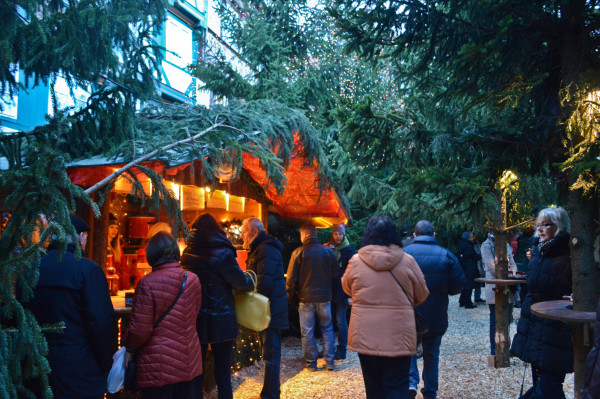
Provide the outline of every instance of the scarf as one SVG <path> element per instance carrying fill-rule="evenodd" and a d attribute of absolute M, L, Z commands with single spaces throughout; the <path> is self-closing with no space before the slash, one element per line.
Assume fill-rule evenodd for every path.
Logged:
<path fill-rule="evenodd" d="M 547 241 L 543 242 L 540 241 L 538 244 L 538 249 L 540 253 L 543 253 L 546 249 L 547 251 L 547 247 L 552 244 L 555 240 L 555 239 L 556 236 L 551 239 Z"/>
<path fill-rule="evenodd" d="M 344 233 L 344 238 L 342 242 L 340 244 L 336 245 L 335 245 L 334 241 L 331 241 L 331 245 L 336 257 L 336 260 L 339 262 L 341 255 L 341 251 L 346 248 L 350 245 L 345 234 Z"/>

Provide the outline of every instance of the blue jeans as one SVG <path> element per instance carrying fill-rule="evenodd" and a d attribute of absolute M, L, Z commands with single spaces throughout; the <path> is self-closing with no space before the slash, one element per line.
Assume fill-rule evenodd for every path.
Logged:
<path fill-rule="evenodd" d="M 495 333 L 496 329 L 495 316 L 495 304 L 489 304 L 490 314 L 490 319 L 489 317 L 490 323 L 489 333 L 490 341 L 490 354 L 495 357 Z M 513 311 L 513 305 L 509 303 L 509 323 L 512 323 L 513 317 L 512 315 Z"/>
<path fill-rule="evenodd" d="M 359 358 L 363 375 L 367 399 L 378 399 L 382 398 L 389 399 L 408 399 L 409 387 L 409 376 L 411 360 L 409 356 L 391 357 L 378 356 L 359 354 Z"/>
<path fill-rule="evenodd" d="M 302 344 L 302 348 L 306 365 L 316 367 L 318 356 L 318 350 L 314 334 L 315 324 L 315 314 L 319 319 L 319 325 L 323 339 L 323 344 L 324 348 L 323 355 L 328 366 L 334 366 L 335 346 L 335 337 L 333 327 L 330 301 L 323 303 L 299 303 L 299 313 L 301 328 Z"/>
<path fill-rule="evenodd" d="M 425 399 L 436 398 L 438 387 L 438 372 L 440 348 L 443 334 L 425 334 L 422 339 L 423 353 L 423 376 L 424 386 L 421 392 Z M 420 381 L 416 356 L 411 356 L 410 383 L 410 388 L 416 390 Z"/>
<path fill-rule="evenodd" d="M 259 333 L 262 346 L 262 354 L 265 370 L 263 387 L 260 395 L 261 399 L 280 399 L 280 374 L 281 352 L 281 330 L 269 328 Z"/>
<path fill-rule="evenodd" d="M 213 343 L 210 344 L 214 362 L 214 372 L 218 393 L 218 399 L 233 399 L 233 392 L 231 382 L 231 366 L 233 351 L 233 341 L 223 341 L 225 342 Z M 196 380 L 195 398 L 203 399 L 204 374 L 201 374 Z M 206 359 L 208 344 L 201 343 L 202 355 L 202 360 L 203 368 L 206 364 Z"/>
<path fill-rule="evenodd" d="M 345 350 L 347 346 L 348 340 L 348 324 L 347 313 L 348 305 L 345 299 L 343 303 L 337 302 L 335 304 L 335 313 L 336 323 L 338 330 L 338 347 L 339 347 Z"/>

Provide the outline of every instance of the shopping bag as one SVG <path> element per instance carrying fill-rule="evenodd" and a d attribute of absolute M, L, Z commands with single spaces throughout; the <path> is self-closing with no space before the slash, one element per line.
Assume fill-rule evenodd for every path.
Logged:
<path fill-rule="evenodd" d="M 268 327 L 271 319 L 269 298 L 257 292 L 257 287 L 256 274 L 252 271 L 246 271 L 246 274 L 250 275 L 254 283 L 254 287 L 252 291 L 242 292 L 236 294 L 234 298 L 237 320 L 238 324 L 255 331 L 262 331 Z"/>
<path fill-rule="evenodd" d="M 125 377 L 125 369 L 124 364 L 126 349 L 124 346 L 117 350 L 113 356 L 113 364 L 109 373 L 107 380 L 107 388 L 109 393 L 115 393 L 123 389 Z"/>

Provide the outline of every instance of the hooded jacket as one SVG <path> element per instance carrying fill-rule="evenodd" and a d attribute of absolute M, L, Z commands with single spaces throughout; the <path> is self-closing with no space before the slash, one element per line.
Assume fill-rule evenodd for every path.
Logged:
<path fill-rule="evenodd" d="M 152 272 L 142 278 L 136 287 L 130 321 L 125 337 L 125 345 L 129 351 L 137 351 L 136 387 L 141 388 L 159 387 L 170 384 L 189 381 L 202 373 L 201 349 L 196 330 L 196 317 L 201 305 L 201 285 L 196 275 L 188 272 L 184 290 L 173 307 L 156 328 L 152 327 L 177 298 L 184 278 L 184 272 L 181 268 L 179 262 L 170 262 L 153 268 Z"/>
<path fill-rule="evenodd" d="M 387 357 L 410 356 L 416 355 L 417 339 L 414 310 L 411 301 L 416 306 L 424 302 L 429 293 L 423 274 L 413 257 L 407 254 L 399 247 L 395 245 L 385 246 L 369 245 L 362 248 L 352 257 L 342 280 L 342 285 L 345 292 L 352 297 L 352 308 L 349 329 L 349 338 L 348 349 L 361 354 Z M 391 271 L 407 293 L 406 295 L 390 273 Z"/>
<path fill-rule="evenodd" d="M 237 337 L 239 330 L 235 311 L 233 290 L 246 291 L 253 289 L 253 281 L 239 268 L 236 258 L 237 254 L 235 248 L 223 233 L 202 234 L 198 232 L 192 231 L 192 237 L 188 246 L 182 253 L 181 262 L 183 269 L 195 273 L 199 278 L 201 283 L 203 296 L 202 305 L 197 320 L 197 331 L 201 343 L 222 342 L 232 340 Z"/>
<path fill-rule="evenodd" d="M 250 245 L 250 249 L 246 263 L 246 269 L 254 271 L 257 276 L 257 291 L 261 294 L 269 298 L 270 302 L 271 321 L 268 328 L 277 329 L 288 329 L 288 311 L 283 262 L 282 257 L 283 246 L 279 240 L 267 234 L 263 231 L 257 235 Z"/>

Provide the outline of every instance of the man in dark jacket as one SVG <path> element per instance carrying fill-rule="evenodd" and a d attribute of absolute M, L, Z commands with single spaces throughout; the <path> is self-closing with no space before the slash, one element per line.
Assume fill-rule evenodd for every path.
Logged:
<path fill-rule="evenodd" d="M 414 238 L 413 243 L 404 248 L 405 252 L 413 256 L 424 274 L 429 294 L 427 300 L 416 308 L 429 324 L 429 331 L 422 337 L 423 355 L 423 376 L 424 386 L 422 393 L 424 398 L 436 398 L 438 387 L 438 369 L 441 340 L 448 327 L 448 296 L 459 294 L 467 282 L 458 260 L 451 252 L 439 245 L 436 240 L 433 226 L 429 221 L 423 220 L 417 223 L 414 229 Z M 410 386 L 410 398 L 416 397 L 419 376 L 416 356 L 412 356 Z"/>
<path fill-rule="evenodd" d="M 337 294 L 337 286 L 339 279 L 339 269 L 335 255 L 333 251 L 319 243 L 315 226 L 307 223 L 300 227 L 300 235 L 303 246 L 293 252 L 288 268 L 286 285 L 288 298 L 292 301 L 297 295 L 299 302 L 299 313 L 300 317 L 303 352 L 307 368 L 311 371 L 317 371 L 318 351 L 314 335 L 315 320 L 318 316 L 320 329 L 323 337 L 324 355 L 327 370 L 334 371 L 335 343 L 331 311 L 331 301 Z"/>
<path fill-rule="evenodd" d="M 265 372 L 263 388 L 260 395 L 261 399 L 280 399 L 280 393 L 281 329 L 288 329 L 287 299 L 282 254 L 283 246 L 278 239 L 266 234 L 263 223 L 257 218 L 250 218 L 243 221 L 241 235 L 244 242 L 244 246 L 250 249 L 246 263 L 246 270 L 253 270 L 257 276 L 257 291 L 269 298 L 270 302 L 271 321 L 267 329 L 259 333 L 262 344 L 262 354 L 265 367 Z"/>
<path fill-rule="evenodd" d="M 475 278 L 479 277 L 477 261 L 482 259 L 475 249 L 473 233 L 468 232 L 464 232 L 461 237 L 458 250 L 459 254 L 459 260 L 466 277 L 466 284 L 464 287 L 459 299 L 459 306 L 464 307 L 467 309 L 472 309 L 476 308 L 472 300 L 472 294 L 475 283 Z"/>
<path fill-rule="evenodd" d="M 55 398 L 102 398 L 107 390 L 107 376 L 112 364 L 112 348 L 114 313 L 106 278 L 100 266 L 92 261 L 83 257 L 79 259 L 75 256 L 75 245 L 72 239 L 60 261 L 56 242 L 51 243 L 45 256 L 41 259 L 39 281 L 34 292 L 34 300 L 28 305 L 40 324 L 50 324 L 65 322 L 65 327 L 62 333 L 46 333 L 49 349 L 48 361 L 52 370 L 49 380 Z M 85 248 L 89 226 L 77 216 L 71 215 L 71 222 L 76 230 L 81 247 Z"/>
<path fill-rule="evenodd" d="M 341 278 L 344 274 L 348 265 L 349 261 L 356 252 L 356 251 L 350 244 L 345 234 L 345 225 L 342 223 L 332 225 L 332 239 L 325 245 L 333 250 L 337 260 L 339 268 L 339 280 L 335 283 L 338 283 L 338 294 L 334 299 L 332 304 L 336 322 L 338 329 L 338 343 L 335 355 L 335 360 L 341 360 L 346 358 L 346 349 L 348 341 L 348 320 L 347 316 L 348 304 L 348 297 L 341 287 Z"/>

